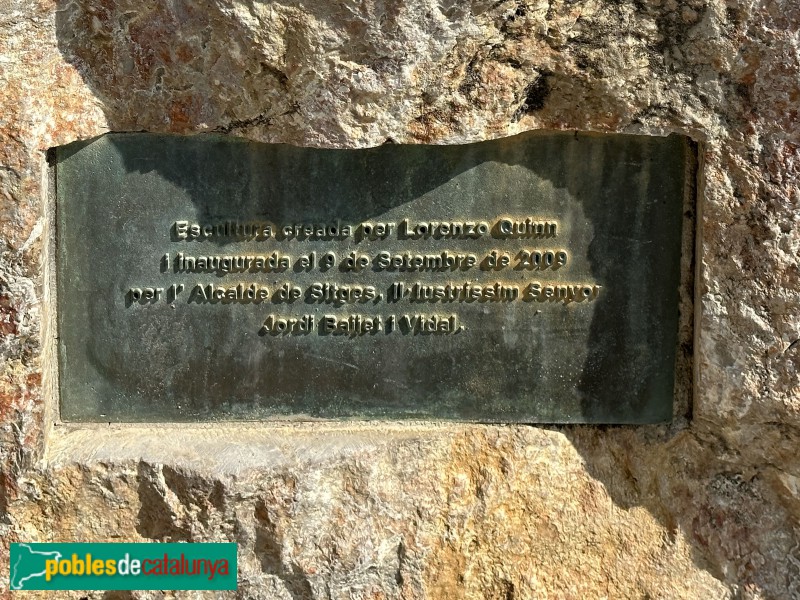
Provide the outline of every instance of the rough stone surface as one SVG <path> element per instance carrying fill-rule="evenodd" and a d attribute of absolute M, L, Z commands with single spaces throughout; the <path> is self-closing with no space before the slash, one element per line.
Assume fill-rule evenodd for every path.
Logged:
<path fill-rule="evenodd" d="M 10 541 L 231 540 L 240 543 L 240 597 L 293 599 L 362 598 L 800 598 L 800 192 L 800 5 L 794 0 L 312 1 L 168 0 L 0 0 L 0 541 L 0 589 L 6 589 Z M 110 131 L 223 132 L 265 141 L 329 147 L 360 147 L 386 143 L 455 143 L 503 136 L 530 129 L 586 130 L 659 134 L 680 132 L 699 142 L 696 343 L 682 349 L 695 362 L 692 401 L 678 400 L 673 426 L 630 428 L 536 428 L 418 424 L 286 425 L 256 428 L 76 428 L 52 423 L 51 297 L 45 276 L 51 227 L 45 200 L 47 148 Z M 199 593 L 93 594 L 108 598 L 201 597 Z M 692 380 L 686 370 L 680 378 L 685 390 Z"/>

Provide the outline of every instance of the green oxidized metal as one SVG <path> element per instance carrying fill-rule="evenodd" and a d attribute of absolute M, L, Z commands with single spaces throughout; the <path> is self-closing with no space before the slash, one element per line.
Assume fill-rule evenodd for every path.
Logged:
<path fill-rule="evenodd" d="M 671 419 L 678 316 L 682 214 L 691 149 L 682 137 L 533 134 L 460 146 L 389 146 L 357 150 L 325 150 L 253 143 L 227 137 L 115 134 L 58 149 L 56 167 L 60 389 L 62 419 L 69 421 L 185 421 L 281 418 L 413 418 L 500 422 L 648 423 Z"/>

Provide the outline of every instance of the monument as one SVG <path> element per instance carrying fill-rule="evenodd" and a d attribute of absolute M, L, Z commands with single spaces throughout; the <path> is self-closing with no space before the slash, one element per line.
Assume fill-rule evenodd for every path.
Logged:
<path fill-rule="evenodd" d="M 526 600 L 532 598 L 661 598 L 771 600 L 800 597 L 800 228 L 799 3 L 784 1 L 410 0 L 6 1 L 0 12 L 0 594 L 28 575 L 9 566 L 10 545 L 50 542 L 236 543 L 238 597 L 259 600 Z M 68 599 L 194 597 L 169 591 L 115 592 L 75 591 Z"/>

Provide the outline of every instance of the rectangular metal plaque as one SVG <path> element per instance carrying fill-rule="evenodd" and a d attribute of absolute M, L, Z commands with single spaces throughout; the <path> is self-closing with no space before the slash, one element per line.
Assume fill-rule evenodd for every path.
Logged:
<path fill-rule="evenodd" d="M 678 319 L 682 214 L 690 149 L 684 138 L 569 134 L 531 134 L 461 146 L 387 146 L 362 150 L 328 150 L 253 143 L 226 137 L 116 134 L 59 148 L 56 156 L 58 305 L 61 414 L 66 421 L 184 421 L 279 418 L 425 418 L 476 421 L 643 423 L 671 420 Z"/>

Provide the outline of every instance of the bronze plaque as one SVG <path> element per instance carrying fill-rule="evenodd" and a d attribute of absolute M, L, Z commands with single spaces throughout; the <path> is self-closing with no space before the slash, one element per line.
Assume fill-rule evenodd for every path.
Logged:
<path fill-rule="evenodd" d="M 505 139 L 458 146 L 389 145 L 362 150 L 326 150 L 254 143 L 228 137 L 113 134 L 56 150 L 58 305 L 61 416 L 66 421 L 189 421 L 288 418 L 418 418 L 494 422 L 645 423 L 671 420 L 678 316 L 682 214 L 690 149 L 684 138 L 531 133 Z"/>

